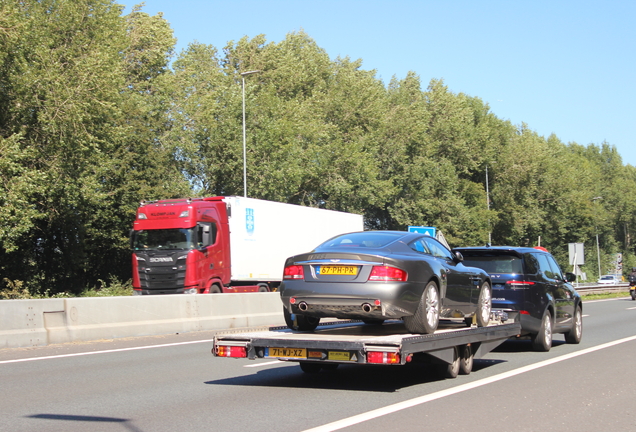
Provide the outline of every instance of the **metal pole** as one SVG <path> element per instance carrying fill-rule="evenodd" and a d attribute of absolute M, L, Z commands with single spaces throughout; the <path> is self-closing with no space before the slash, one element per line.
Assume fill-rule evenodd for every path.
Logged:
<path fill-rule="evenodd" d="M 243 175 L 244 193 L 244 197 L 247 197 L 247 189 L 246 166 L 246 124 L 245 101 L 245 79 L 242 75 L 242 112 L 243 122 L 242 126 L 243 132 Z"/>
<path fill-rule="evenodd" d="M 595 226 L 596 234 L 597 253 L 598 267 L 598 276 L 599 280 L 601 276 L 601 271 L 600 252 L 599 239 L 598 230 L 597 226 Z M 597 197 L 592 198 L 593 201 L 596 205 L 597 200 L 602 199 L 604 199 L 603 198 L 599 196 Z"/>
<path fill-rule="evenodd" d="M 489 189 L 488 167 L 486 164 L 486 182 L 487 202 L 487 208 L 488 212 L 490 210 Z M 491 222 L 489 217 L 488 222 L 489 228 L 488 239 L 488 243 L 492 245 L 492 239 L 491 235 L 492 233 L 490 229 L 491 228 L 490 224 Z"/>
<path fill-rule="evenodd" d="M 243 123 L 242 127 L 243 131 L 243 173 L 244 193 L 244 197 L 247 197 L 247 190 L 246 159 L 246 121 L 245 98 L 245 76 L 261 72 L 260 70 L 254 70 L 241 73 L 242 81 L 242 105 Z"/>

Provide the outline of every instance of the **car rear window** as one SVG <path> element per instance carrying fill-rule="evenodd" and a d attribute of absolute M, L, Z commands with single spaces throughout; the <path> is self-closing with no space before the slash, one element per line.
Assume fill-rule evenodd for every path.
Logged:
<path fill-rule="evenodd" d="M 518 257 L 510 255 L 491 255 L 469 256 L 464 255 L 463 264 L 466 266 L 477 267 L 482 269 L 491 274 L 497 273 L 514 274 L 523 274 L 522 260 Z"/>
<path fill-rule="evenodd" d="M 330 249 L 337 248 L 349 249 L 350 248 L 381 248 L 398 239 L 405 235 L 401 233 L 373 232 L 358 232 L 338 236 L 331 239 L 318 246 L 316 250 L 328 248 Z"/>

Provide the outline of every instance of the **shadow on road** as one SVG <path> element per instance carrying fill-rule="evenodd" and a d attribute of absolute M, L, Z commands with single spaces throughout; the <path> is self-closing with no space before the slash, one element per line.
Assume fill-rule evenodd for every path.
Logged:
<path fill-rule="evenodd" d="M 317 373 L 306 373 L 292 363 L 288 366 L 282 366 L 261 370 L 255 374 L 204 382 L 211 385 L 250 386 L 293 388 L 311 388 L 333 390 L 343 390 L 373 392 L 395 392 L 403 388 L 443 380 L 434 365 L 419 363 L 412 363 L 404 365 L 387 366 L 377 365 L 341 365 L 335 370 L 330 371 L 324 370 Z M 498 360 L 474 360 L 473 374 L 504 361 Z"/>

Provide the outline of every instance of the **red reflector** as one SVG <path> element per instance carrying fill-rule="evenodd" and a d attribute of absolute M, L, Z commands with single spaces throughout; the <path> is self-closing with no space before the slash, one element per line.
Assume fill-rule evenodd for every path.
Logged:
<path fill-rule="evenodd" d="M 367 363 L 386 364 L 399 364 L 400 360 L 399 354 L 394 352 L 377 352 L 371 351 L 367 353 Z"/>
<path fill-rule="evenodd" d="M 295 297 L 291 297 L 290 300 L 290 304 L 296 304 L 296 299 Z"/>
<path fill-rule="evenodd" d="M 377 306 L 381 306 L 381 300 L 377 299 L 374 301 L 374 305 Z"/>
<path fill-rule="evenodd" d="M 530 312 L 529 311 L 521 310 L 519 313 L 523 315 L 530 315 Z"/>
<path fill-rule="evenodd" d="M 369 281 L 402 281 L 402 282 L 407 280 L 407 273 L 399 268 L 388 266 L 374 266 L 369 277 Z"/>
<path fill-rule="evenodd" d="M 220 357 L 228 357 L 243 358 L 247 357 L 246 347 L 242 346 L 224 346 L 220 345 L 216 347 L 216 355 Z"/>
<path fill-rule="evenodd" d="M 303 266 L 299 265 L 292 265 L 284 268 L 284 270 L 283 279 L 287 280 L 298 279 L 304 279 L 304 271 Z"/>

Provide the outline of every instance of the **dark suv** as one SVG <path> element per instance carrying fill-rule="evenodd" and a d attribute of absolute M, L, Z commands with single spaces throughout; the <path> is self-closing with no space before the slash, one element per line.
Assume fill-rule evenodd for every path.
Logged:
<path fill-rule="evenodd" d="M 490 275 L 492 282 L 492 311 L 502 310 L 508 313 L 509 318 L 519 318 L 524 333 L 531 336 L 534 349 L 538 351 L 550 351 L 553 333 L 564 333 L 566 342 L 576 344 L 580 342 L 582 335 L 582 302 L 580 296 L 569 282 L 575 281 L 575 275 L 571 273 L 563 274 L 555 259 L 543 248 L 496 246 L 487 246 L 481 247 L 461 247 L 453 250 L 462 254 L 464 258 L 463 265 L 484 269 Z"/>

